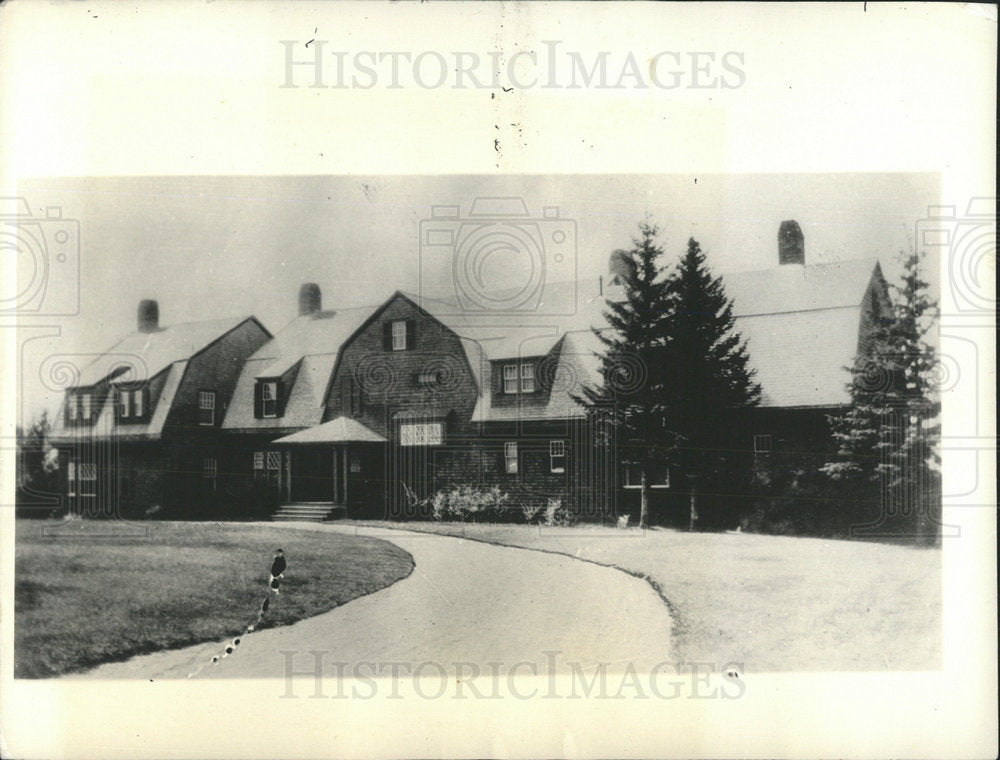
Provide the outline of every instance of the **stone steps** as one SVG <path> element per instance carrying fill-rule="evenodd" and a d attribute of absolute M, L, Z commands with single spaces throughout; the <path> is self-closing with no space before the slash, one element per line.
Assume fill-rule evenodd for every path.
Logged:
<path fill-rule="evenodd" d="M 271 518 L 275 521 L 294 521 L 321 522 L 334 517 L 345 517 L 345 509 L 342 505 L 338 505 L 328 502 L 297 502 L 281 506 Z"/>

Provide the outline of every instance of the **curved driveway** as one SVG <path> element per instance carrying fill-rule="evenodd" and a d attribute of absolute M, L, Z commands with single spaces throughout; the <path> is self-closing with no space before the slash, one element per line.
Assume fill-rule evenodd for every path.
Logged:
<path fill-rule="evenodd" d="M 308 670 L 318 650 L 326 662 L 358 662 L 473 663 L 487 672 L 487 664 L 502 673 L 517 662 L 537 663 L 539 671 L 566 672 L 570 662 L 587 668 L 603 662 L 616 671 L 630 663 L 638 670 L 672 659 L 671 620 L 665 604 L 646 582 L 613 569 L 559 555 L 491 545 L 464 539 L 412 532 L 330 525 L 286 524 L 289 529 L 325 530 L 378 537 L 396 544 L 414 556 L 414 573 L 389 587 L 293 625 L 261 631 L 248 636 L 232 654 L 213 665 L 205 665 L 225 647 L 218 642 L 136 657 L 126 662 L 102 666 L 75 677 L 156 679 L 196 677 L 233 678 L 282 678 L 285 674 L 288 651 L 297 652 L 293 659 L 295 670 Z M 294 573 L 294 557 L 289 557 L 289 574 Z"/>

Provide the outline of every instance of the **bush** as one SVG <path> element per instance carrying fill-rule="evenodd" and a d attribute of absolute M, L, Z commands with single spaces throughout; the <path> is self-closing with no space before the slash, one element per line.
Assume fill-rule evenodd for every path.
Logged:
<path fill-rule="evenodd" d="M 426 500 L 434 520 L 441 521 L 480 522 L 512 522 L 516 513 L 509 505 L 509 496 L 496 486 L 487 490 L 477 489 L 470 486 L 460 486 L 447 490 L 439 491 Z"/>
<path fill-rule="evenodd" d="M 574 516 L 569 509 L 565 507 L 560 499 L 549 499 L 545 509 L 544 520 L 547 527 L 569 526 L 575 522 Z"/>
<path fill-rule="evenodd" d="M 525 524 L 531 524 L 535 521 L 542 509 L 542 504 L 530 503 L 522 504 L 521 511 Z"/>

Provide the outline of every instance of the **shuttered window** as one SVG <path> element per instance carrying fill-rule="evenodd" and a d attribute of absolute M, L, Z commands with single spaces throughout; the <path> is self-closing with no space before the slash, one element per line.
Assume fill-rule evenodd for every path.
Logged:
<path fill-rule="evenodd" d="M 259 384 L 259 389 L 261 401 L 261 416 L 265 418 L 273 418 L 277 416 L 278 389 L 278 385 L 277 381 L 264 381 Z"/>

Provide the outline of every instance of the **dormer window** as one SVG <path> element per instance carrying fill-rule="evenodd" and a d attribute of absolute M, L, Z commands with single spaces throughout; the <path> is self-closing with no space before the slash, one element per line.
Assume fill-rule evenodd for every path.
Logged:
<path fill-rule="evenodd" d="M 146 389 L 144 387 L 130 389 L 126 388 L 119 388 L 115 390 L 115 398 L 114 409 L 116 421 L 120 423 L 135 422 L 143 422 L 147 405 L 145 399 Z"/>
<path fill-rule="evenodd" d="M 516 364 L 508 364 L 503 366 L 503 392 L 506 394 L 516 394 L 518 391 L 518 369 Z"/>
<path fill-rule="evenodd" d="M 523 393 L 531 393 L 535 391 L 534 367 L 534 363 L 523 363 L 520 368 L 521 385 L 520 390 Z"/>
<path fill-rule="evenodd" d="M 257 382 L 255 390 L 255 417 L 260 418 L 275 418 L 279 416 L 279 399 L 280 381 L 276 380 L 261 380 Z"/>
<path fill-rule="evenodd" d="M 535 380 L 535 365 L 532 361 L 518 364 L 503 364 L 502 387 L 504 395 L 525 394 L 534 393 L 537 387 Z"/>
<path fill-rule="evenodd" d="M 70 391 L 67 397 L 66 418 L 68 423 L 90 423 L 92 420 L 91 416 L 92 410 L 92 394 L 88 391 Z"/>

